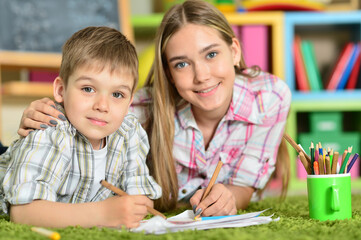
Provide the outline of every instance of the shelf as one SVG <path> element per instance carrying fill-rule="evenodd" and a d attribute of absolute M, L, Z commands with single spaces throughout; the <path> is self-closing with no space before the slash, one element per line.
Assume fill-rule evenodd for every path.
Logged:
<path fill-rule="evenodd" d="M 285 79 L 284 58 L 284 12 L 271 11 L 273 12 L 258 12 L 236 13 L 229 13 L 225 14 L 225 16 L 231 25 L 268 25 L 271 29 L 270 34 L 271 44 L 270 49 L 272 49 L 270 54 L 271 58 L 271 64 L 272 68 L 270 72 L 282 79 Z"/>
<path fill-rule="evenodd" d="M 53 95 L 53 87 L 52 83 L 33 82 L 29 82 L 11 81 L 12 82 L 7 82 L 2 84 L 2 93 L 4 97 L 32 97 L 37 98 L 48 97 L 52 97 Z"/>
<path fill-rule="evenodd" d="M 15 68 L 28 68 L 39 69 L 37 68 L 46 69 L 59 69 L 61 62 L 61 53 L 48 53 L 28 52 L 6 51 L 0 51 L 0 64 L 2 67 Z"/>
<path fill-rule="evenodd" d="M 160 14 L 141 15 L 135 15 L 131 17 L 131 23 L 133 27 L 135 30 L 143 28 L 158 28 L 162 20 L 163 16 L 163 14 L 159 13 Z"/>
<path fill-rule="evenodd" d="M 316 103 L 324 101 L 328 102 L 333 101 L 337 104 L 340 101 L 344 101 L 348 102 L 351 101 L 350 104 L 352 104 L 352 101 L 361 105 L 361 89 L 356 89 L 354 90 L 348 90 L 326 91 L 318 91 L 304 92 L 294 91 L 292 94 L 292 99 L 294 102 L 298 102 L 303 101 L 307 102 L 311 101 Z"/>
<path fill-rule="evenodd" d="M 307 27 L 311 29 L 317 26 L 323 26 L 323 31 L 327 30 L 326 26 L 339 26 L 346 25 L 348 26 L 353 25 L 353 30 L 347 30 L 352 34 L 354 39 L 349 39 L 361 41 L 361 11 L 349 11 L 347 12 L 294 12 L 285 14 L 285 24 L 284 29 L 285 45 L 285 49 L 293 49 L 293 45 L 295 33 L 295 28 L 301 26 Z M 319 92 L 308 95 L 302 95 L 303 93 L 296 92 L 296 85 L 294 64 L 293 57 L 293 51 L 285 51 L 285 78 L 289 87 L 293 93 L 295 100 L 318 100 L 317 98 L 321 97 L 323 99 L 361 99 L 360 90 L 356 90 L 354 93 L 346 91 L 337 91 L 328 93 L 324 91 Z"/>

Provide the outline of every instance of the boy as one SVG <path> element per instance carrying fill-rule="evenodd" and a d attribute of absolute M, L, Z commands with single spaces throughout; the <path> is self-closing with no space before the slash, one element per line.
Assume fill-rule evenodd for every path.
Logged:
<path fill-rule="evenodd" d="M 133 115 L 127 115 L 129 105 L 131 104 L 138 77 L 138 61 L 134 46 L 117 30 L 105 27 L 89 27 L 75 33 L 64 45 L 59 77 L 55 79 L 53 85 L 55 101 L 59 103 L 56 107 L 64 113 L 68 121 L 59 121 L 56 127 L 35 131 L 25 138 L 15 141 L 0 158 L 0 199 L 3 198 L 3 211 L 9 212 L 11 220 L 15 222 L 47 227 L 60 227 L 79 225 L 84 227 L 101 226 L 117 227 L 124 225 L 129 228 L 136 227 L 147 213 L 146 206 L 153 206 L 153 202 L 147 198 L 155 199 L 161 197 L 161 189 L 150 175 L 145 161 L 149 148 L 147 135 Z M 113 196 L 111 191 L 101 186 L 99 181 L 103 179 L 131 194 L 123 197 Z"/>

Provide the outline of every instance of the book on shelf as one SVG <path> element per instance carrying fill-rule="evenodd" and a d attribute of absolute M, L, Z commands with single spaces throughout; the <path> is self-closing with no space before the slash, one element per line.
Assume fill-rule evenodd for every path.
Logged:
<path fill-rule="evenodd" d="M 303 40 L 305 41 L 301 41 L 301 50 L 305 65 L 307 77 L 309 81 L 310 89 L 313 91 L 317 91 L 323 89 L 321 78 L 319 70 L 315 56 L 314 47 L 312 43 L 312 42 Z"/>
<path fill-rule="evenodd" d="M 346 63 L 345 68 L 342 75 L 339 83 L 337 86 L 337 90 L 339 90 L 344 89 L 350 76 L 351 72 L 355 65 L 355 63 L 357 59 L 360 54 L 360 49 L 358 44 L 353 44 L 353 48 L 348 62 Z"/>
<path fill-rule="evenodd" d="M 245 62 L 247 66 L 257 65 L 264 71 L 269 71 L 269 49 L 268 45 L 269 43 L 268 30 L 268 26 L 264 25 L 245 25 L 238 28 L 239 33 L 238 37 L 242 43 Z"/>
<path fill-rule="evenodd" d="M 299 91 L 303 91 L 305 92 L 310 91 L 310 87 L 308 82 L 304 61 L 302 56 L 301 47 L 301 39 L 299 36 L 295 36 L 293 46 L 295 74 L 297 86 Z"/>
<path fill-rule="evenodd" d="M 350 74 L 350 76 L 346 86 L 346 89 L 355 89 L 356 87 L 357 82 L 360 70 L 361 60 L 361 43 L 358 43 L 360 52 L 357 58 Z M 361 78 L 361 75 L 360 76 Z"/>
<path fill-rule="evenodd" d="M 352 53 L 353 47 L 353 42 L 352 44 L 351 42 L 346 44 L 341 52 L 335 65 L 333 69 L 330 77 L 327 84 L 326 89 L 329 90 L 336 90 L 339 83 L 346 67 L 347 63 L 348 63 Z"/>
<path fill-rule="evenodd" d="M 42 82 L 53 83 L 54 79 L 59 76 L 59 73 L 55 71 L 36 70 L 31 70 L 29 73 L 29 82 Z"/>

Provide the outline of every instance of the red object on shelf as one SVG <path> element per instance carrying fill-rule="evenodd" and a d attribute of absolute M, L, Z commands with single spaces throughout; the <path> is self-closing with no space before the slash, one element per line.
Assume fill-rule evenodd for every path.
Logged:
<path fill-rule="evenodd" d="M 327 90 L 336 90 L 342 75 L 348 62 L 353 49 L 353 43 L 350 42 L 344 47 L 334 68 L 330 78 L 326 87 Z"/>
<path fill-rule="evenodd" d="M 360 53 L 354 65 L 352 70 L 348 81 L 346 87 L 346 89 L 355 89 L 356 87 L 357 82 L 359 73 L 360 71 L 361 57 L 361 53 Z"/>
<path fill-rule="evenodd" d="M 296 76 L 296 81 L 298 88 L 299 91 L 303 91 L 306 92 L 310 91 L 310 87 L 308 82 L 306 70 L 301 50 L 301 40 L 299 36 L 295 36 L 294 45 L 293 43 L 294 55 L 295 70 Z"/>
<path fill-rule="evenodd" d="M 29 76 L 29 81 L 32 82 L 47 82 L 52 83 L 59 74 L 58 72 L 42 71 L 30 71 Z"/>

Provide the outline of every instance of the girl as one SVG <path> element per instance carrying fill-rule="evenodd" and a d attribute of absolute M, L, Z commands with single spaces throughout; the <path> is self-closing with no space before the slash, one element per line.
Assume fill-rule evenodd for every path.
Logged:
<path fill-rule="evenodd" d="M 246 208 L 252 197 L 257 198 L 266 185 L 275 169 L 277 155 L 291 101 L 290 91 L 285 82 L 270 74 L 262 72 L 256 67 L 247 68 L 242 56 L 241 46 L 225 17 L 212 5 L 204 1 L 190 0 L 174 6 L 166 13 L 158 30 L 155 42 L 156 46 L 155 59 L 144 88 L 139 90 L 135 95 L 131 109 L 138 117 L 149 135 L 151 147 L 147 162 L 152 175 L 163 189 L 162 198 L 155 203 L 157 208 L 163 210 L 174 208 L 179 200 L 189 201 L 196 213 L 202 212 L 202 216 L 235 214 L 237 210 Z M 51 118 L 47 115 L 56 116 L 60 113 L 50 107 L 53 103 L 49 98 L 33 102 L 24 112 L 18 134 L 25 136 L 31 129 L 40 128 L 41 123 L 50 125 Z M 202 194 L 210 179 L 219 160 L 223 161 L 223 166 L 215 184 L 206 198 L 200 203 Z M 278 162 L 287 167 L 288 157 L 281 157 Z M 284 186 L 287 186 L 288 177 L 286 173 Z"/>

